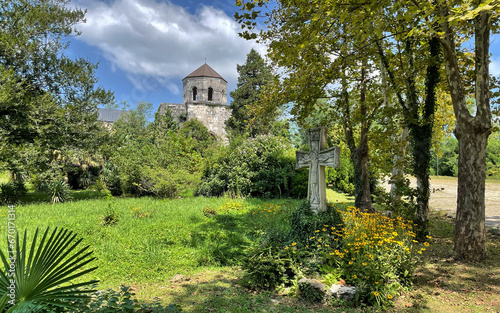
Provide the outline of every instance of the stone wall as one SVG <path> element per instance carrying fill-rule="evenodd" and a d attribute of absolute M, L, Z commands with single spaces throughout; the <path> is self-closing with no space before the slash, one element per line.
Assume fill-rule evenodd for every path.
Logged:
<path fill-rule="evenodd" d="M 161 103 L 158 111 L 159 111 L 160 114 L 164 114 L 167 108 L 171 109 L 172 115 L 177 123 L 181 126 L 183 122 L 187 120 L 187 114 L 186 105 L 177 103 Z"/>
<path fill-rule="evenodd" d="M 183 98 L 185 104 L 220 104 L 227 105 L 227 84 L 224 80 L 219 78 L 205 77 L 191 77 L 183 79 Z M 213 89 L 212 99 L 210 102 L 208 99 L 208 91 L 209 87 Z M 197 99 L 193 101 L 193 89 L 195 86 L 197 89 Z"/>
<path fill-rule="evenodd" d="M 185 104 L 171 103 L 161 103 L 159 109 L 159 113 L 163 115 L 167 108 L 170 108 L 172 115 L 181 127 L 184 119 L 188 120 L 192 118 L 195 118 L 202 122 L 208 129 L 212 133 L 224 141 L 227 141 L 227 136 L 225 130 L 225 123 L 231 114 L 230 106 L 217 104 L 187 104 L 187 112 Z"/>
<path fill-rule="evenodd" d="M 212 133 L 219 137 L 224 141 L 227 141 L 227 137 L 225 129 L 225 124 L 226 120 L 230 117 L 231 111 L 227 105 L 209 104 L 200 104 L 196 105 L 190 104 L 192 105 L 188 105 L 188 115 L 187 113 L 188 120 L 194 118 L 195 118 L 202 122 L 208 129 Z"/>

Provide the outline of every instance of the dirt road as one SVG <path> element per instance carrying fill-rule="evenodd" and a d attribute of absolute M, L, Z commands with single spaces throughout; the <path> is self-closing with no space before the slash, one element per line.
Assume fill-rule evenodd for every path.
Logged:
<path fill-rule="evenodd" d="M 448 211 L 454 215 L 456 211 L 457 187 L 457 178 L 451 177 L 437 177 L 433 176 L 431 179 L 431 193 L 430 204 L 431 208 L 438 210 Z M 486 225 L 492 227 L 500 229 L 500 181 L 490 181 L 489 179 L 486 183 L 486 192 L 485 196 L 486 206 Z M 410 178 L 412 187 L 416 187 L 416 178 Z M 386 189 L 389 190 L 390 186 L 386 184 Z"/>

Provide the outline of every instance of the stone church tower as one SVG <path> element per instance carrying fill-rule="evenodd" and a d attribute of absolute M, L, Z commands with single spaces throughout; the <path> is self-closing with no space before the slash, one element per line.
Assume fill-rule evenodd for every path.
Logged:
<path fill-rule="evenodd" d="M 209 132 L 227 142 L 227 136 L 225 130 L 225 122 L 231 116 L 231 111 L 227 105 L 227 81 L 223 78 L 214 70 L 209 65 L 205 63 L 182 80 L 183 84 L 183 104 L 173 103 L 161 103 L 159 109 L 159 114 L 164 114 L 166 108 L 170 108 L 172 114 L 179 124 L 194 118 L 202 122 L 208 128 Z"/>

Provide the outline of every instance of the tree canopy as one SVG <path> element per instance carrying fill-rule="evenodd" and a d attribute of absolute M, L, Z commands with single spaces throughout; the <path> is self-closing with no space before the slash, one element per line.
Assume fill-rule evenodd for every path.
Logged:
<path fill-rule="evenodd" d="M 237 5 L 241 6 L 241 12 L 235 14 L 236 19 L 242 24 L 244 38 L 260 40 L 269 46 L 269 59 L 284 71 L 284 78 L 271 86 L 265 102 L 268 108 L 291 101 L 295 102 L 291 113 L 302 119 L 310 113 L 318 97 L 339 97 L 351 88 L 352 72 L 347 73 L 346 69 L 358 68 L 362 65 L 382 63 L 381 75 L 387 74 L 387 82 L 391 84 L 393 101 L 406 112 L 405 123 L 415 125 L 414 135 L 424 128 L 427 137 L 431 134 L 429 124 L 437 106 L 433 104 L 432 110 L 426 105 L 435 103 L 437 80 L 439 73 L 437 48 L 441 47 L 446 80 L 456 120 L 455 133 L 459 142 L 459 155 L 458 168 L 459 184 L 454 256 L 458 259 L 480 259 L 486 256 L 484 217 L 485 154 L 488 137 L 492 129 L 492 109 L 490 103 L 489 44 L 490 33 L 498 32 L 500 5 L 499 1 L 423 1 L 386 0 L 373 2 L 345 1 L 279 1 L 270 5 L 268 1 L 237 1 Z M 415 146 L 416 150 L 425 148 L 427 161 L 423 162 L 423 177 L 427 176 L 430 143 L 422 140 L 422 146 Z M 465 42 L 473 45 L 475 52 L 472 60 L 467 57 Z M 423 97 L 418 96 L 417 87 L 425 85 L 427 95 Z M 255 31 L 262 17 L 267 27 Z M 423 107 L 410 105 L 421 100 L 426 103 Z M 470 100 L 474 102 L 473 115 L 467 104 Z M 418 75 L 425 67 L 428 74 Z M 339 85 L 347 87 L 339 93 Z"/>
<path fill-rule="evenodd" d="M 19 170 L 19 164 L 16 160 L 22 159 L 24 154 L 29 153 L 40 156 L 43 151 L 58 149 L 65 147 L 94 148 L 98 145 L 103 130 L 97 119 L 97 105 L 113 102 L 113 93 L 96 86 L 97 80 L 95 76 L 96 65 L 82 58 L 71 59 L 63 53 L 69 44 L 67 38 L 80 34 L 75 28 L 77 24 L 85 22 L 85 11 L 77 8 L 70 8 L 67 0 L 2 0 L 0 8 L 0 160 L 6 163 L 11 171 Z M 48 161 L 44 159 L 37 163 L 41 166 Z"/>
<path fill-rule="evenodd" d="M 247 56 L 246 63 L 242 65 L 237 65 L 237 70 L 239 74 L 237 88 L 229 94 L 233 99 L 230 105 L 232 112 L 231 116 L 226 123 L 226 129 L 231 136 L 241 136 L 245 135 L 254 137 L 259 134 L 264 134 L 268 132 L 277 115 L 276 109 L 266 116 L 256 116 L 254 110 L 260 100 L 260 95 L 265 86 L 273 80 L 273 76 L 270 68 L 256 50 L 252 49 Z"/>

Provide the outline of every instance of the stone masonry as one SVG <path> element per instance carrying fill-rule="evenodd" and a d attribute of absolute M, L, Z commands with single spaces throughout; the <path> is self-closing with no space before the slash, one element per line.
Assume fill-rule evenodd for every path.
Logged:
<path fill-rule="evenodd" d="M 180 125 L 186 121 L 194 118 L 202 122 L 208 128 L 209 132 L 226 142 L 227 136 L 225 130 L 225 122 L 231 116 L 231 111 L 227 103 L 227 81 L 223 78 L 208 65 L 206 63 L 183 79 L 183 103 L 161 103 L 159 109 L 159 114 L 163 114 L 168 107 L 171 111 L 173 116 Z"/>

